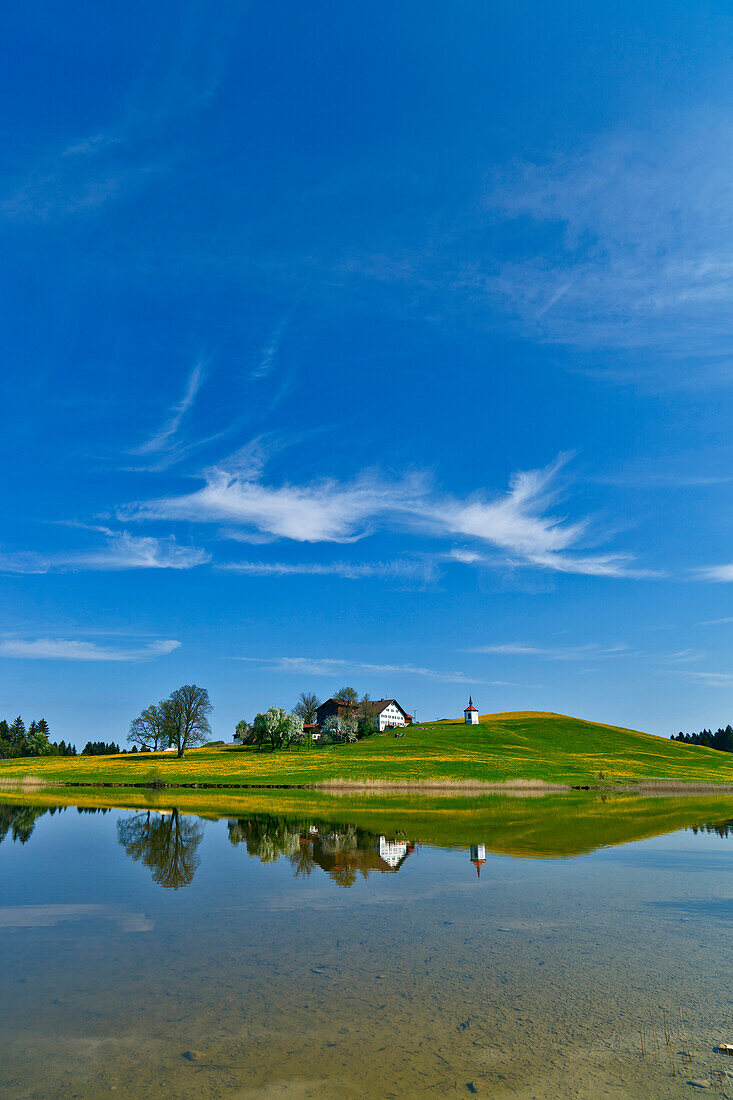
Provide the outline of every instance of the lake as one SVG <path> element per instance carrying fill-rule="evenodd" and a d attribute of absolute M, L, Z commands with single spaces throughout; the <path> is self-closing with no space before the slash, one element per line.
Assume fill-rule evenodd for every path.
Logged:
<path fill-rule="evenodd" d="M 169 1097 L 177 1098 L 489 1096 L 493 1097 L 662 1097 L 704 1094 L 733 1097 L 733 1059 L 716 1052 L 719 1042 L 733 1042 L 733 802 L 690 799 L 602 800 L 597 796 L 433 801 L 296 797 L 285 792 L 206 805 L 200 814 L 173 802 L 170 790 L 125 810 L 121 791 L 61 807 L 6 794 L 0 810 L 0 1095 L 15 1098 Z"/>

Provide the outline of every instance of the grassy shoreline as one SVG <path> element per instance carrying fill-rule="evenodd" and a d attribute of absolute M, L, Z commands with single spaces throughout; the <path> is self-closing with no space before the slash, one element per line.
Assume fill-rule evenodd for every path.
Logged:
<path fill-rule="evenodd" d="M 355 744 L 270 753 L 219 745 L 190 750 L 182 761 L 167 753 L 90 757 L 26 758 L 0 761 L 0 783 L 25 779 L 54 785 L 73 784 L 125 787 L 276 789 L 341 787 L 345 792 L 374 788 L 436 790 L 461 786 L 466 790 L 534 784 L 550 788 L 638 789 L 640 783 L 670 784 L 678 791 L 692 785 L 733 789 L 733 754 L 675 742 L 636 731 L 545 712 L 513 712 L 482 716 L 478 726 L 467 726 L 460 722 L 440 722 L 411 727 L 399 739 L 389 734 L 377 735 Z"/>

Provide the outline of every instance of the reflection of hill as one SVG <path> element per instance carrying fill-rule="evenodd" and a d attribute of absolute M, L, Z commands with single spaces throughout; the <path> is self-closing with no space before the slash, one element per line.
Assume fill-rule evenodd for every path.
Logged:
<path fill-rule="evenodd" d="M 497 795 L 472 797 L 431 797 L 387 795 L 336 797 L 301 791 L 254 794 L 246 800 L 252 811 L 248 820 L 269 816 L 281 822 L 284 827 L 289 820 L 296 831 L 309 821 L 320 821 L 322 833 L 329 829 L 345 838 L 351 828 L 372 838 L 410 836 L 411 840 L 448 847 L 467 847 L 481 842 L 488 852 L 509 856 L 544 859 L 565 858 L 687 828 L 706 828 L 727 836 L 733 809 L 733 797 L 637 797 L 630 795 L 605 796 L 589 793 L 528 798 Z M 328 853 L 324 853 L 324 870 L 328 870 Z"/>
<path fill-rule="evenodd" d="M 603 795 L 593 792 L 510 797 L 506 794 L 438 795 L 384 793 L 336 795 L 306 790 L 220 792 L 176 791 L 179 813 L 229 819 L 232 843 L 247 843 L 250 853 L 265 861 L 287 856 L 300 873 L 307 874 L 317 866 L 330 874 L 356 875 L 385 869 L 379 859 L 389 866 L 398 849 L 379 851 L 379 837 L 390 838 L 398 845 L 409 839 L 446 847 L 466 847 L 482 843 L 488 852 L 528 858 L 562 858 L 688 828 L 710 829 L 728 836 L 733 816 L 732 795 L 638 797 L 633 795 Z M 119 806 L 169 812 L 171 793 L 132 789 L 66 792 L 56 787 L 51 795 L 14 791 L 11 805 L 0 806 L 0 840 L 6 832 L 20 840 L 29 838 L 33 822 L 41 813 L 67 806 L 81 809 Z M 300 843 L 313 824 L 320 839 Z"/>
<path fill-rule="evenodd" d="M 372 871 L 396 872 L 415 848 L 408 840 L 391 839 L 351 825 L 307 819 L 300 820 L 271 815 L 257 815 L 229 821 L 229 837 L 232 844 L 245 843 L 248 854 L 266 863 L 285 857 L 289 859 L 297 875 L 309 875 L 317 866 L 341 886 L 351 886 L 359 875 L 366 879 Z"/>

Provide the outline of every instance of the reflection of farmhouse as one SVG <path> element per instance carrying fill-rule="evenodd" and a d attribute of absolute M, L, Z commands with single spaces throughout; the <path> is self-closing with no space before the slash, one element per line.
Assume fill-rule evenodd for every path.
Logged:
<path fill-rule="evenodd" d="M 388 729 L 410 725 L 413 719 L 395 699 L 384 699 L 362 703 L 349 703 L 331 697 L 317 708 L 317 727 L 322 727 L 327 718 L 332 717 L 342 718 L 350 714 L 360 714 L 365 712 L 367 717 L 372 721 L 374 728 L 380 732 Z"/>
<path fill-rule="evenodd" d="M 390 841 L 383 835 L 379 837 L 379 855 L 381 860 L 386 864 L 388 869 L 395 872 L 399 869 L 407 857 L 413 850 L 414 846 L 405 841 Z"/>
<path fill-rule="evenodd" d="M 290 861 L 297 876 L 309 874 L 318 866 L 334 881 L 343 886 L 352 886 L 359 874 L 366 879 L 372 871 L 396 873 L 414 849 L 414 845 L 405 839 L 391 839 L 383 835 L 378 836 L 352 825 L 337 825 L 325 822 L 301 822 L 268 815 L 255 815 L 250 818 L 232 819 L 228 822 L 229 840 L 234 845 L 244 843 L 250 856 L 258 858 L 264 863 L 270 863 L 284 857 Z"/>
<path fill-rule="evenodd" d="M 307 835 L 301 837 L 301 848 L 309 848 L 313 862 L 332 878 L 343 885 L 350 885 L 359 873 L 366 879 L 373 870 L 383 873 L 396 873 L 414 849 L 414 845 L 407 841 L 390 840 L 384 836 L 377 838 L 357 830 L 357 834 L 315 830 L 311 829 Z"/>

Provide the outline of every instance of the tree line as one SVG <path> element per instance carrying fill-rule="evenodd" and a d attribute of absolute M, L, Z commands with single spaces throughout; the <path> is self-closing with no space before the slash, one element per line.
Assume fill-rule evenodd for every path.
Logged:
<path fill-rule="evenodd" d="M 51 741 L 48 722 L 43 718 L 38 721 L 31 721 L 27 728 L 22 717 L 18 716 L 11 724 L 4 719 L 0 721 L 0 759 L 9 759 L 23 757 L 54 756 L 76 756 L 76 747 L 63 741 L 57 743 Z"/>
<path fill-rule="evenodd" d="M 676 735 L 671 735 L 670 739 L 689 744 L 699 745 L 725 752 L 733 752 L 733 727 L 729 724 L 724 728 L 720 728 L 714 733 L 707 728 L 697 733 L 685 734 L 681 731 Z"/>

